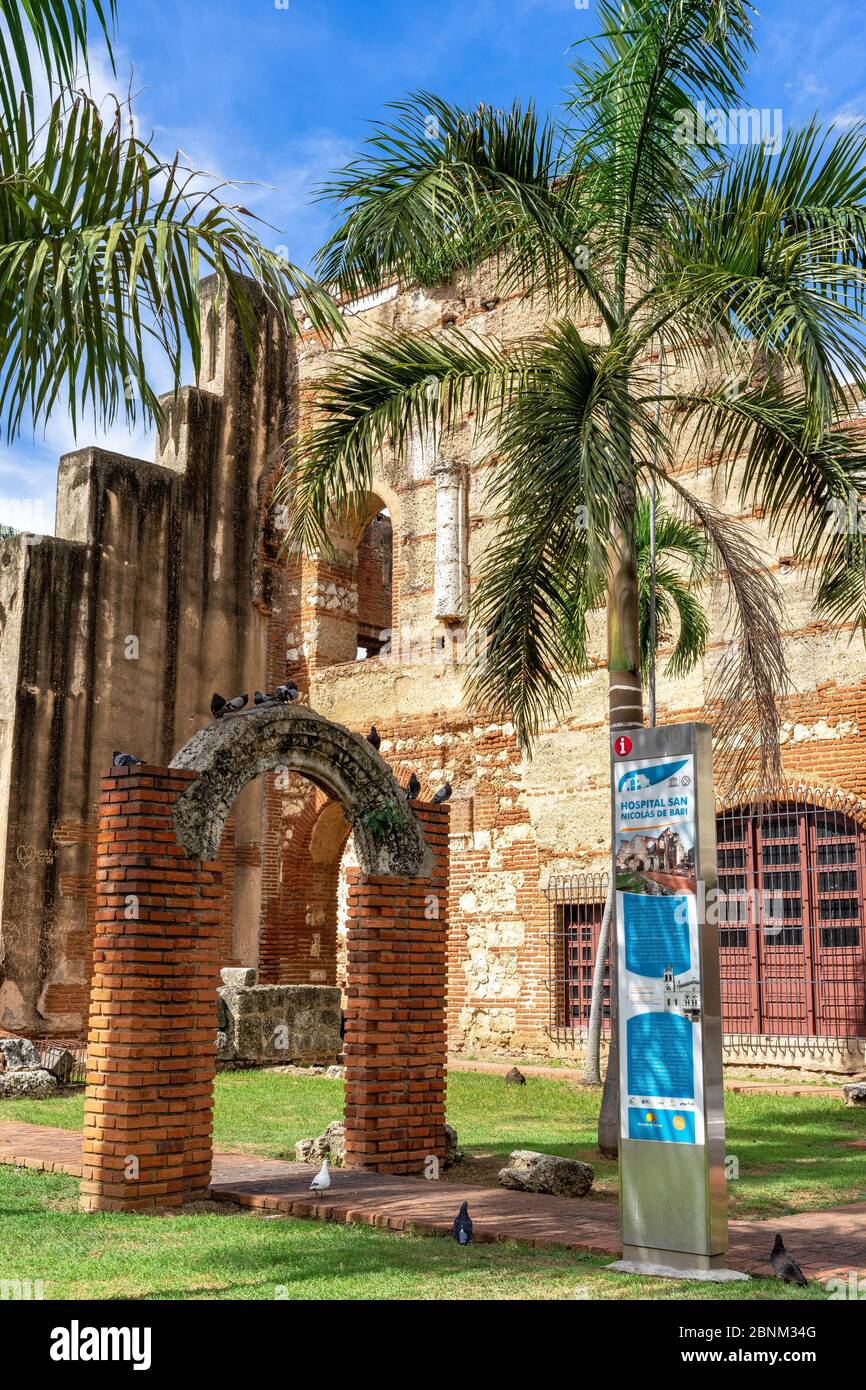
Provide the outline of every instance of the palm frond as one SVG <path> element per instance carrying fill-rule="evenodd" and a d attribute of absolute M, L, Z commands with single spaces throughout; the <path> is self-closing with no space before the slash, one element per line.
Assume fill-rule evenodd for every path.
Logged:
<path fill-rule="evenodd" d="M 528 746 L 544 718 L 563 705 L 576 675 L 587 669 L 586 617 L 602 598 L 607 580 L 611 531 L 628 520 L 620 509 L 632 476 L 633 459 L 646 460 L 646 422 L 630 400 L 616 350 L 587 346 L 571 323 L 559 323 L 548 331 L 535 354 L 532 366 L 497 421 L 497 469 L 487 493 L 500 530 L 482 560 L 473 611 L 473 624 L 489 635 L 482 662 L 468 682 L 467 695 L 500 715 L 509 710 L 522 744 Z"/>
<path fill-rule="evenodd" d="M 88 97 L 78 93 L 70 102 L 59 97 L 38 140 L 33 134 L 24 102 L 12 126 L 0 125 L 0 413 L 11 438 L 27 415 L 44 420 L 63 389 L 68 392 L 74 427 L 80 403 L 89 402 L 99 420 L 110 422 L 122 402 L 127 417 L 134 420 L 137 396 L 146 416 L 156 406 L 146 364 L 145 345 L 149 339 L 168 358 L 179 386 L 184 342 L 189 343 L 196 372 L 200 365 L 201 333 L 197 287 L 203 269 L 214 271 L 236 307 L 248 351 L 257 350 L 259 325 L 257 298 L 263 297 L 296 329 L 296 298 L 315 326 L 325 332 L 341 330 L 334 302 L 312 279 L 263 246 L 250 229 L 250 213 L 220 201 L 222 186 L 175 161 L 167 166 L 146 142 L 125 132 L 119 106 L 108 123 Z"/>
<path fill-rule="evenodd" d="M 730 394 L 718 386 L 674 398 L 676 431 L 691 430 L 691 446 L 700 457 L 712 450 L 728 488 L 736 484 L 739 504 L 769 518 L 778 537 L 788 539 L 795 559 L 820 566 L 816 602 L 821 615 L 837 623 L 851 623 L 866 631 L 866 602 L 864 598 L 864 535 L 866 531 L 866 457 L 861 436 L 844 421 L 836 423 L 814 442 L 808 401 L 802 392 L 790 390 L 770 377 Z"/>
<path fill-rule="evenodd" d="M 666 664 L 665 671 L 674 678 L 687 674 L 704 655 L 709 635 L 709 620 L 696 590 L 709 576 L 712 568 L 710 549 L 705 532 L 687 518 L 669 510 L 659 501 L 656 506 L 655 522 L 656 542 L 655 593 L 657 642 L 660 634 L 676 635 L 672 652 Z M 638 499 L 634 528 L 638 568 L 641 665 L 646 680 L 653 654 L 651 607 L 651 522 L 649 498 L 645 495 Z"/>
<path fill-rule="evenodd" d="M 478 429 L 511 400 L 521 384 L 534 370 L 532 344 L 504 352 L 498 347 L 452 329 L 445 337 L 399 332 L 364 341 L 345 349 L 336 359 L 328 376 L 316 384 L 314 421 L 295 447 L 287 446 L 287 464 L 277 491 L 291 512 L 286 544 L 294 551 L 328 550 L 328 523 L 350 509 L 354 498 L 369 490 L 377 457 L 384 448 L 404 451 L 415 433 L 439 442 L 466 409 L 475 415 Z"/>
<path fill-rule="evenodd" d="M 568 105 L 586 145 L 596 153 L 589 176 L 595 203 L 614 235 L 607 238 L 615 256 L 620 303 L 624 295 L 627 265 L 633 263 L 639 274 L 653 273 L 659 242 L 668 242 L 670 217 L 708 168 L 708 156 L 697 144 L 677 138 L 683 121 L 699 98 L 727 105 L 739 95 L 745 74 L 746 57 L 753 46 L 750 21 L 751 5 L 737 0 L 632 0 L 614 4 L 604 1 L 598 6 L 602 29 L 598 38 L 590 42 L 590 56 L 574 63 L 575 89 Z"/>
<path fill-rule="evenodd" d="M 35 50 L 50 84 L 68 87 L 72 85 L 79 64 L 87 65 L 87 48 L 92 19 L 96 20 L 112 61 L 111 35 L 117 12 L 117 0 L 0 0 L 0 102 L 4 123 L 14 125 L 22 93 L 32 118 L 35 108 L 35 79 L 31 58 L 31 48 Z"/>
<path fill-rule="evenodd" d="M 758 548 L 740 522 L 731 519 L 689 491 L 675 475 L 667 474 L 665 480 L 705 532 L 726 586 L 725 623 L 730 634 L 707 691 L 706 704 L 713 727 L 716 751 L 715 770 L 717 783 L 743 786 L 753 777 L 769 782 L 779 779 L 782 766 L 777 732 L 781 723 L 779 703 L 790 687 L 782 640 L 782 607 L 778 588 Z"/>
<path fill-rule="evenodd" d="M 778 152 L 761 141 L 731 155 L 720 178 L 707 183 L 701 195 L 683 203 L 676 216 L 669 248 L 669 265 L 641 307 L 647 315 L 681 316 L 703 335 L 710 331 L 715 349 L 724 355 L 730 342 L 749 340 L 796 374 L 808 401 L 811 430 L 817 439 L 845 397 L 842 381 L 862 375 L 866 277 L 863 234 L 866 229 L 866 131 L 861 125 L 842 133 L 824 131 L 814 122 L 801 131 L 788 131 Z"/>
<path fill-rule="evenodd" d="M 435 283 L 449 278 L 457 268 L 470 272 L 489 258 L 500 258 L 504 284 L 531 291 L 540 288 L 557 300 L 575 285 L 588 292 L 602 312 L 607 312 L 602 285 L 584 245 L 591 236 L 595 222 L 594 209 L 582 206 L 575 169 L 576 155 L 555 125 L 540 121 L 533 108 L 515 105 L 506 113 L 484 105 L 468 111 L 424 91 L 392 105 L 393 121 L 376 124 L 363 153 L 320 190 L 342 212 L 342 219 L 317 258 L 318 275 L 352 298 L 389 279 L 398 278 L 408 283 Z"/>

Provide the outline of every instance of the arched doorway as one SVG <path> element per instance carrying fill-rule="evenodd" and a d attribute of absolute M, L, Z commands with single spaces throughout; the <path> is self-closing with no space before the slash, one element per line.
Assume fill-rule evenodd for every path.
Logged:
<path fill-rule="evenodd" d="M 292 794 L 289 813 L 280 824 L 279 880 L 261 924 L 258 965 L 261 984 L 312 984 L 331 985 L 344 982 L 337 979 L 338 925 L 342 881 L 341 868 L 344 857 L 356 860 L 357 856 L 347 852 L 352 831 L 342 806 L 296 774 L 289 774 Z"/>
<path fill-rule="evenodd" d="M 421 1172 L 428 1157 L 444 1158 L 446 920 L 448 882 L 447 807 L 406 802 L 390 770 L 366 740 L 304 707 L 268 704 L 209 725 L 188 742 L 169 767 L 114 768 L 103 778 L 97 868 L 97 920 L 88 1047 L 91 1058 L 85 1110 L 85 1160 L 81 1203 L 88 1209 L 132 1209 L 184 1202 L 206 1191 L 210 1176 L 217 981 L 216 929 L 221 891 L 219 843 L 235 797 L 252 778 L 282 766 L 303 776 L 338 803 L 352 832 L 359 865 L 349 876 L 349 936 L 346 1026 L 346 1162 L 387 1172 Z"/>

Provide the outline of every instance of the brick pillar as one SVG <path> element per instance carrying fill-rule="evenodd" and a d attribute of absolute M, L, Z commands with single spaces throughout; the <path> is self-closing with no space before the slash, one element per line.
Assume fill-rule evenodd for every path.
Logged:
<path fill-rule="evenodd" d="M 206 1193 L 211 1173 L 219 910 L 221 889 L 219 868 L 191 861 L 176 841 L 171 812 L 178 794 L 196 777 L 194 772 L 148 766 L 114 769 L 103 778 L 98 833 L 96 921 L 90 1013 L 81 1206 L 87 1210 L 133 1210 L 182 1203 Z"/>
<path fill-rule="evenodd" d="M 447 969 L 448 839 L 449 807 L 415 804 L 414 809 L 434 856 L 433 877 L 426 879 L 366 875 L 359 869 L 349 871 L 349 904 L 345 1049 L 346 1073 L 345 1118 L 347 1164 L 381 1172 L 422 1174 L 425 1156 L 444 1157 L 446 1043 L 445 1012 Z"/>

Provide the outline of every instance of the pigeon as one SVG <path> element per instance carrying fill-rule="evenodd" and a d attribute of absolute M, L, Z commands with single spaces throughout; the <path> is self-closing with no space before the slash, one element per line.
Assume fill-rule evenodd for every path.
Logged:
<path fill-rule="evenodd" d="M 433 804 L 440 804 L 446 802 L 452 795 L 453 789 L 450 783 L 446 781 L 436 792 L 432 798 Z"/>
<path fill-rule="evenodd" d="M 254 702 L 256 705 L 260 705 L 269 701 L 272 697 L 258 690 L 254 691 Z"/>
<path fill-rule="evenodd" d="M 454 1220 L 452 1228 L 453 1238 L 459 1245 L 464 1246 L 471 1242 L 473 1235 L 473 1223 L 468 1212 L 468 1201 L 463 1201 L 458 1214 Z"/>
<path fill-rule="evenodd" d="M 506 1075 L 504 1079 L 506 1084 L 513 1085 L 526 1085 L 526 1077 L 522 1074 L 517 1067 L 512 1067 Z"/>
<path fill-rule="evenodd" d="M 328 1169 L 328 1159 L 324 1158 L 321 1169 L 313 1179 L 310 1185 L 310 1191 L 320 1192 L 330 1188 L 331 1181 Z"/>
<path fill-rule="evenodd" d="M 412 801 L 418 798 L 421 790 L 421 784 L 414 770 L 409 779 L 406 789 L 407 800 Z"/>
<path fill-rule="evenodd" d="M 296 701 L 300 695 L 300 690 L 294 682 L 289 682 L 279 685 L 276 689 L 274 698 L 281 702 L 288 703 Z"/>
<path fill-rule="evenodd" d="M 142 766 L 142 760 L 132 754 L 120 751 L 114 751 L 112 759 L 113 766 L 117 767 L 130 766 Z"/>
<path fill-rule="evenodd" d="M 781 1235 L 777 1233 L 773 1249 L 769 1258 L 775 1274 L 787 1284 L 792 1282 L 803 1287 L 807 1286 L 807 1281 L 800 1267 L 787 1251 L 784 1245 Z"/>
<path fill-rule="evenodd" d="M 382 740 L 374 724 L 373 723 L 367 736 L 367 740 L 377 752 L 380 748 Z"/>
<path fill-rule="evenodd" d="M 248 702 L 248 694 L 242 694 L 227 700 L 217 693 L 213 693 L 211 704 L 211 712 L 214 718 L 220 719 L 227 713 L 234 713 L 240 711 Z"/>

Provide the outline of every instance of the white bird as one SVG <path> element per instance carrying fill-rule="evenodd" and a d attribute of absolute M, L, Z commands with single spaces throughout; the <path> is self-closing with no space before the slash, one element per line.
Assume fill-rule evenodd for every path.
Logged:
<path fill-rule="evenodd" d="M 318 1192 L 328 1189 L 331 1185 L 331 1181 L 328 1168 L 328 1159 L 325 1157 L 321 1168 L 310 1184 L 310 1190 Z"/>

